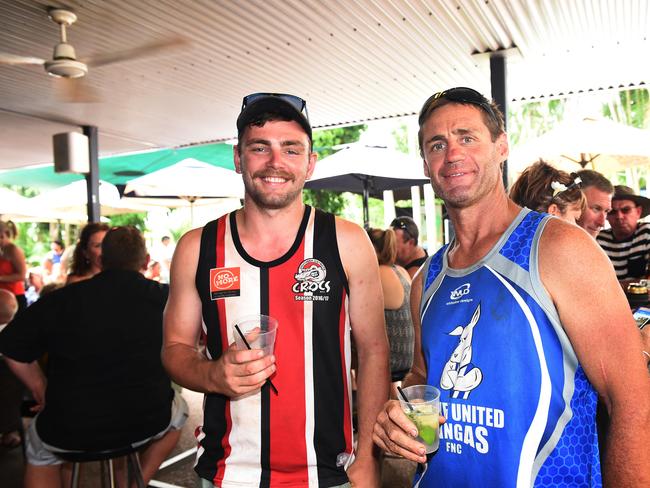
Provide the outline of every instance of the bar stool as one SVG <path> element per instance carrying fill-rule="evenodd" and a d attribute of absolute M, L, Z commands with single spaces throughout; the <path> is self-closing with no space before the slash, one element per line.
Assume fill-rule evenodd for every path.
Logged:
<path fill-rule="evenodd" d="M 69 452 L 65 453 L 57 452 L 56 455 L 67 461 L 74 463 L 71 481 L 71 488 L 78 488 L 79 476 L 79 467 L 80 463 L 96 461 L 101 461 L 101 484 L 102 488 L 106 486 L 113 488 L 120 485 L 116 483 L 113 463 L 113 459 L 125 456 L 127 457 L 127 488 L 129 488 L 131 481 L 135 481 L 137 488 L 146 488 L 142 476 L 141 468 L 138 457 L 137 451 L 145 446 L 132 447 L 128 446 L 122 448 L 100 451 Z M 107 479 L 109 484 L 105 485 Z"/>

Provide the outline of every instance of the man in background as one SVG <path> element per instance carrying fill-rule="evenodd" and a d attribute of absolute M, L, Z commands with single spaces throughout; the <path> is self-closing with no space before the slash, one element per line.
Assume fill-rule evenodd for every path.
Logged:
<path fill-rule="evenodd" d="M 19 446 L 21 442 L 21 438 L 19 433 L 21 420 L 20 411 L 24 389 L 21 383 L 9 368 L 1 354 L 0 357 L 0 445 L 5 448 L 11 448 Z M 11 321 L 18 309 L 18 303 L 14 294 L 7 290 L 0 289 L 0 332 L 4 329 L 7 323 Z"/>
<path fill-rule="evenodd" d="M 397 262 L 400 266 L 404 267 L 412 278 L 428 256 L 427 251 L 418 245 L 419 231 L 415 222 L 412 218 L 405 216 L 395 218 L 391 223 L 391 226 L 395 232 L 397 237 L 396 241 L 397 245 Z"/>
<path fill-rule="evenodd" d="M 160 264 L 160 277 L 159 281 L 163 283 L 169 283 L 171 263 L 175 248 L 169 236 L 166 235 L 162 237 L 159 245 L 155 247 L 151 257 Z"/>
<path fill-rule="evenodd" d="M 102 271 L 90 279 L 57 290 L 41 298 L 14 319 L 0 335 L 0 348 L 10 367 L 30 390 L 40 412 L 31 423 L 26 435 L 26 487 L 61 487 L 62 478 L 60 453 L 109 450 L 131 446 L 148 445 L 141 453 L 142 474 L 146 485 L 175 445 L 187 415 L 187 406 L 179 393 L 175 393 L 161 363 L 160 352 L 162 345 L 162 315 L 169 287 L 146 279 L 141 273 L 149 260 L 144 240 L 136 227 L 115 227 L 107 233 L 102 243 Z M 48 353 L 48 374 L 46 378 L 37 360 Z"/>
<path fill-rule="evenodd" d="M 586 169 L 576 172 L 582 182 L 581 189 L 587 200 L 587 206 L 578 221 L 578 225 L 587 231 L 593 238 L 597 237 L 599 233 L 604 227 L 608 215 L 612 208 L 612 196 L 614 193 L 614 188 L 610 181 L 603 175 L 593 170 Z"/>
<path fill-rule="evenodd" d="M 650 223 L 638 222 L 650 213 L 650 199 L 635 194 L 629 186 L 617 185 L 612 200 L 612 209 L 608 214 L 607 218 L 611 228 L 601 231 L 597 237 L 597 241 L 608 256 L 614 267 L 618 280 L 624 284 L 630 281 L 646 277 L 648 273 L 648 255 L 650 251 Z"/>
<path fill-rule="evenodd" d="M 62 242 L 58 240 L 55 240 L 51 242 L 50 250 L 51 249 L 50 257 L 51 257 L 53 264 L 60 264 L 61 260 L 61 256 L 63 255 L 64 250 L 64 246 Z"/>

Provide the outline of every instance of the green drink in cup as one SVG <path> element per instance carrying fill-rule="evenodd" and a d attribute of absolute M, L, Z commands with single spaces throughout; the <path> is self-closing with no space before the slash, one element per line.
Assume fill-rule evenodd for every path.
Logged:
<path fill-rule="evenodd" d="M 400 395 L 400 403 L 404 412 L 407 416 L 415 425 L 418 431 L 417 440 L 424 444 L 426 453 L 429 454 L 438 450 L 439 446 L 439 407 L 440 391 L 434 387 L 429 385 L 416 385 L 400 389 L 404 396 Z"/>

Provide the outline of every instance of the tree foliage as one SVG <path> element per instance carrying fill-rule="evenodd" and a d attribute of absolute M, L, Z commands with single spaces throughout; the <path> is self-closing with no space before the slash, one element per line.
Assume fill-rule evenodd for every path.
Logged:
<path fill-rule="evenodd" d="M 332 154 L 336 151 L 335 146 L 351 143 L 358 141 L 361 133 L 367 127 L 364 125 L 356 125 L 322 130 L 318 130 L 313 133 L 313 144 L 314 150 L 318 155 L 318 159 L 321 160 Z M 345 198 L 339 193 L 326 190 L 303 190 L 303 198 L 305 203 L 312 206 L 340 216 L 346 204 Z"/>
<path fill-rule="evenodd" d="M 146 231 L 146 219 L 147 213 L 126 213 L 124 214 L 120 214 L 114 215 L 109 217 L 109 222 L 111 226 L 134 226 L 143 233 Z"/>
<path fill-rule="evenodd" d="M 552 128 L 564 118 L 566 99 L 554 99 L 545 101 L 521 103 L 512 104 L 509 108 L 508 113 L 508 135 L 511 144 L 515 145 L 536 137 L 538 137 Z"/>
<path fill-rule="evenodd" d="M 648 89 L 633 89 L 620 91 L 610 101 L 603 105 L 602 112 L 604 116 L 618 122 L 638 128 L 645 129 L 650 127 L 650 94 Z"/>
<path fill-rule="evenodd" d="M 406 154 L 410 154 L 409 142 L 408 131 L 408 126 L 403 123 L 398 126 L 392 131 L 392 135 L 395 142 L 395 149 Z"/>

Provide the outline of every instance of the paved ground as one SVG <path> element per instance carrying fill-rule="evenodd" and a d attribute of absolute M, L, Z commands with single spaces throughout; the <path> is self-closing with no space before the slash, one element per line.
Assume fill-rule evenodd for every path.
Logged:
<path fill-rule="evenodd" d="M 182 460 L 160 470 L 150 486 L 157 486 L 163 488 L 195 488 L 198 479 L 193 470 L 194 456 L 192 455 Z M 190 407 L 190 416 L 183 430 L 179 444 L 172 453 L 172 457 L 179 455 L 195 447 L 194 428 L 202 422 L 202 394 L 184 390 L 183 395 Z M 21 488 L 23 477 L 23 457 L 20 448 L 9 450 L 0 448 L 0 485 L 4 488 Z M 414 468 L 414 464 L 404 460 L 387 458 L 384 463 L 382 488 L 405 488 L 410 487 Z M 96 463 L 90 463 L 82 471 L 80 483 L 80 488 L 93 488 L 98 486 L 97 477 L 98 468 Z"/>

